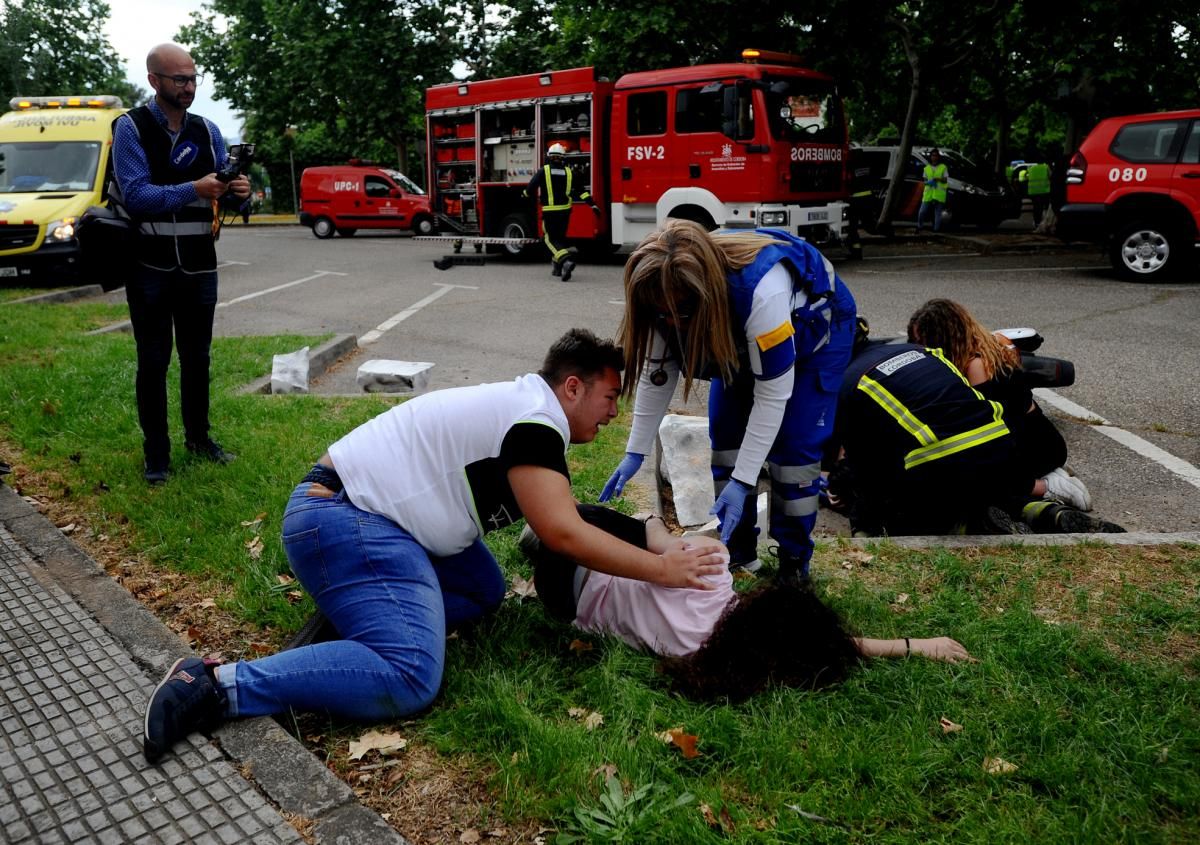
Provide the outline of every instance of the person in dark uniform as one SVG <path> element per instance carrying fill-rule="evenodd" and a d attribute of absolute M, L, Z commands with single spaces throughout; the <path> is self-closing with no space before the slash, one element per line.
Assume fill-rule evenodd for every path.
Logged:
<path fill-rule="evenodd" d="M 848 243 L 851 260 L 861 260 L 863 256 L 863 248 L 859 229 L 870 219 L 874 210 L 873 195 L 870 185 L 870 168 L 860 147 L 852 146 L 850 150 L 848 171 L 849 185 Z"/>
<path fill-rule="evenodd" d="M 568 282 L 576 265 L 572 257 L 574 251 L 566 246 L 566 233 L 573 203 L 576 199 L 586 203 L 598 217 L 601 211 L 585 188 L 577 197 L 574 192 L 580 186 L 574 185 L 574 172 L 565 163 L 566 147 L 560 143 L 554 143 L 548 149 L 548 160 L 542 169 L 535 173 L 523 193 L 524 197 L 534 197 L 540 192 L 542 205 L 543 239 L 551 255 L 553 276 Z"/>

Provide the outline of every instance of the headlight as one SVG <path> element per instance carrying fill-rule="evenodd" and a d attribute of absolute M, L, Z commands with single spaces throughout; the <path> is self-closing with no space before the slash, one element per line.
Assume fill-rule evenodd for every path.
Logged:
<path fill-rule="evenodd" d="M 46 241 L 49 242 L 59 243 L 71 240 L 74 236 L 76 219 L 75 217 L 68 217 L 48 223 L 46 231 Z"/>
<path fill-rule="evenodd" d="M 768 211 L 766 212 L 761 212 L 759 216 L 759 223 L 763 226 L 786 226 L 788 221 L 788 213 L 785 211 Z"/>

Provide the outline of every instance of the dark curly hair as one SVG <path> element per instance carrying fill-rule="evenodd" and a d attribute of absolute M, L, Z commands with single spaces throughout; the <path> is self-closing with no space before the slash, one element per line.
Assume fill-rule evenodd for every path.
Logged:
<path fill-rule="evenodd" d="M 723 697 L 735 702 L 745 700 L 772 685 L 818 690 L 841 682 L 863 660 L 857 646 L 835 611 L 824 604 L 808 586 L 779 581 L 752 589 L 727 608 L 700 649 L 687 656 L 665 658 L 660 664 L 675 690 L 691 698 L 705 700 Z"/>

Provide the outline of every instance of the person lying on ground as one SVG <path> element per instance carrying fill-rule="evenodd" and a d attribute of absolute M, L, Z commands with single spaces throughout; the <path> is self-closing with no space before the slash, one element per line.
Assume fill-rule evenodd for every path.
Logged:
<path fill-rule="evenodd" d="M 152 763 L 188 732 L 210 729 L 225 718 L 274 714 L 292 708 L 366 721 L 403 717 L 431 705 L 441 685 L 447 631 L 474 621 L 500 606 L 506 580 L 481 535 L 525 517 L 550 548 L 603 573 L 703 591 L 715 589 L 705 578 L 728 567 L 711 549 L 675 546 L 652 553 L 583 522 L 575 508 L 565 455 L 568 444 L 590 442 L 616 414 L 624 358 L 618 346 L 577 328 L 552 345 L 541 370 L 509 382 L 435 391 L 395 406 L 334 443 L 293 491 L 282 523 L 283 545 L 293 572 L 342 638 L 217 667 L 192 656 L 176 662 L 149 698 L 144 725 L 144 754 Z"/>
<path fill-rule="evenodd" d="M 692 698 L 742 700 L 772 685 L 816 689 L 839 683 L 865 658 L 920 656 L 947 662 L 974 661 L 964 646 L 949 637 L 877 639 L 851 636 L 839 616 L 815 595 L 808 581 L 774 579 L 743 594 L 733 591 L 733 575 L 726 569 L 704 577 L 714 589 L 672 588 L 591 570 L 586 564 L 545 548 L 532 527 L 527 526 L 518 544 L 534 564 L 536 591 L 551 616 L 589 632 L 612 635 L 634 647 L 664 656 L 663 668 L 678 691 Z M 690 547 L 712 550 L 727 558 L 728 553 L 718 540 L 700 536 L 683 538 L 672 535 L 661 518 L 651 515 L 631 517 L 598 505 L 578 505 L 581 519 L 629 543 L 659 553 Z"/>

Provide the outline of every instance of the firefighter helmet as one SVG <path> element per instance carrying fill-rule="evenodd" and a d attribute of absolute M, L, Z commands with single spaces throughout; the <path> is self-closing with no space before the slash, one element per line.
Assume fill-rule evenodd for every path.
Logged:
<path fill-rule="evenodd" d="M 548 152 L 548 156 L 561 156 L 566 154 L 567 150 L 564 144 L 556 142 L 549 147 Z"/>

